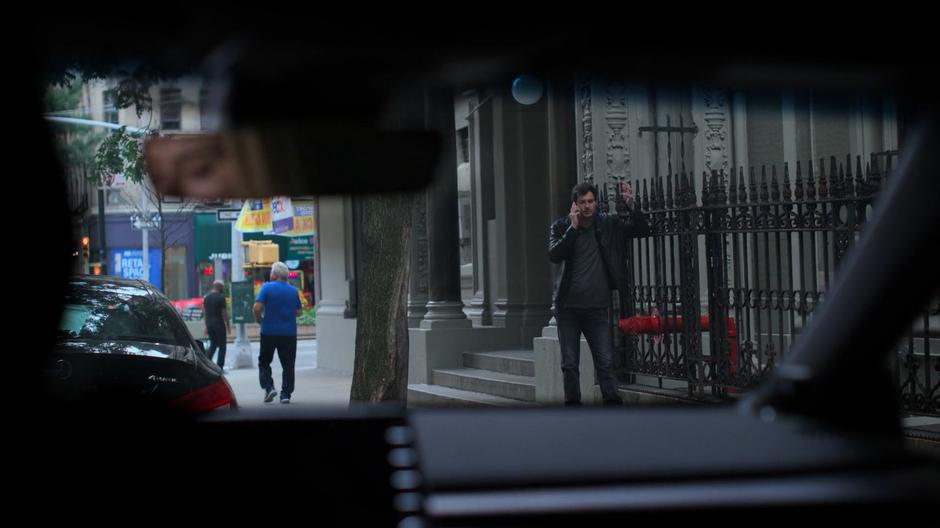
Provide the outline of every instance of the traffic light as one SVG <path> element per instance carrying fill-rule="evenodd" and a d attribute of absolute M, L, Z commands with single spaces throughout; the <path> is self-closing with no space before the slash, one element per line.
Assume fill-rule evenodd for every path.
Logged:
<path fill-rule="evenodd" d="M 82 252 L 82 257 L 86 260 L 90 257 L 90 240 L 88 236 L 84 236 L 81 240 Z"/>

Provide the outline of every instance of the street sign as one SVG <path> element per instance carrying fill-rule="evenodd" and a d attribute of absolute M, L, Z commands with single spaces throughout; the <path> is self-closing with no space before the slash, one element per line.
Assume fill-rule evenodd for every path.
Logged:
<path fill-rule="evenodd" d="M 241 210 L 242 209 L 218 209 L 217 212 L 217 222 L 232 222 L 236 221 Z"/>
<path fill-rule="evenodd" d="M 136 230 L 147 229 L 155 230 L 159 228 L 161 218 L 159 213 L 151 213 L 149 220 L 145 219 L 144 215 L 138 214 L 134 214 L 130 217 L 132 228 Z"/>
<path fill-rule="evenodd" d="M 114 190 L 118 191 L 126 188 L 127 181 L 125 175 L 122 173 L 102 173 L 98 179 L 97 190 Z"/>
<path fill-rule="evenodd" d="M 126 188 L 126 178 L 123 173 L 120 173 L 111 175 L 110 180 L 108 187 L 114 189 L 122 189 Z"/>

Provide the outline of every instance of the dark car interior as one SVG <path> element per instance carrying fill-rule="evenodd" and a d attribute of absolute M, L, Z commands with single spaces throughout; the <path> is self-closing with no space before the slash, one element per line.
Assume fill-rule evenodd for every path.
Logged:
<path fill-rule="evenodd" d="M 251 411 L 194 419 L 162 409 L 130 409 L 120 403 L 81 405 L 34 394 L 22 407 L 29 467 L 17 474 L 21 487 L 56 505 L 42 515 L 50 520 L 115 518 L 130 522 L 168 520 L 275 522 L 285 514 L 312 525 L 421 526 L 534 526 L 669 520 L 743 522 L 781 518 L 806 523 L 821 511 L 857 521 L 881 511 L 936 519 L 940 495 L 940 461 L 912 451 L 902 441 L 896 397 L 884 365 L 890 345 L 940 286 L 935 257 L 940 244 L 940 121 L 921 58 L 927 52 L 914 46 L 910 60 L 897 59 L 912 48 L 896 43 L 860 41 L 845 47 L 827 39 L 782 50 L 767 43 L 742 46 L 723 41 L 713 54 L 689 54 L 690 36 L 659 45 L 651 28 L 633 35 L 631 41 L 650 50 L 647 64 L 618 65 L 618 74 L 668 83 L 706 79 L 752 86 L 815 84 L 831 90 L 895 90 L 902 95 L 908 142 L 868 229 L 819 310 L 775 375 L 738 402 L 710 407 L 460 410 L 411 409 L 392 404 L 335 410 L 290 409 L 263 413 Z M 304 147 L 337 154 L 294 160 L 292 169 L 271 174 L 334 174 L 334 178 L 273 178 L 269 190 L 321 195 L 422 188 L 430 179 L 441 139 L 408 122 L 406 102 L 395 120 L 359 100 L 393 101 L 421 82 L 456 91 L 471 84 L 508 82 L 521 70 L 549 78 L 566 78 L 585 69 L 604 71 L 617 62 L 616 39 L 602 36 L 589 43 L 564 30 L 494 30 L 466 41 L 452 40 L 446 31 L 408 32 L 404 28 L 358 27 L 342 31 L 320 20 L 311 31 L 274 9 L 247 16 L 192 8 L 186 20 L 168 31 L 164 18 L 137 11 L 93 17 L 78 12 L 35 27 L 36 51 L 23 87 L 25 141 L 36 153 L 29 169 L 49 181 L 43 190 L 49 211 L 49 261 L 41 288 L 45 299 L 59 299 L 67 280 L 63 221 L 58 215 L 65 190 L 40 109 L 37 87 L 50 72 L 82 60 L 101 67 L 142 58 L 168 74 L 215 65 L 231 91 L 223 109 L 230 127 L 253 130 L 268 142 L 303 130 Z M 51 351 L 63 305 L 48 301 L 35 308 L 38 324 L 24 368 L 26 385 L 41 376 L 43 352 Z M 297 97 L 301 85 L 317 87 L 302 98 L 331 100 L 296 114 L 268 104 L 273 97 Z M 353 157 L 348 142 L 363 135 L 382 138 L 383 152 L 345 165 L 335 160 Z M 131 21 L 148 39 L 102 40 L 87 29 Z M 379 164 L 401 177 L 390 184 L 368 179 Z M 84 22 L 85 31 L 69 31 L 65 20 Z M 233 50 L 238 60 L 226 61 L 218 50 Z M 244 194 L 237 181 L 228 189 L 233 197 Z M 337 83 L 309 82 L 324 78 L 342 80 Z"/>

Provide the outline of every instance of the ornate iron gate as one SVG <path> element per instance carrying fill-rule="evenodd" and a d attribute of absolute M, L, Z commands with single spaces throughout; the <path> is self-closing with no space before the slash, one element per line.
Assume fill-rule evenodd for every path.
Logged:
<path fill-rule="evenodd" d="M 699 180 L 683 169 L 674 172 L 671 161 L 657 177 L 634 182 L 638 206 L 649 215 L 653 236 L 630 241 L 628 272 L 632 282 L 627 298 L 616 301 L 612 314 L 621 328 L 616 341 L 618 374 L 622 383 L 634 383 L 639 375 L 655 379 L 661 389 L 665 380 L 676 382 L 693 398 L 726 398 L 754 386 L 780 362 L 793 339 L 806 324 L 871 214 L 875 197 L 896 164 L 897 151 L 872 154 L 864 163 L 860 156 L 778 166 L 738 168 L 737 172 L 702 174 Z M 940 301 L 926 308 L 922 319 L 899 345 L 896 368 L 899 390 L 907 411 L 925 414 L 940 414 L 940 354 L 930 349 L 930 338 L 940 338 Z M 672 150 L 672 137 L 696 132 L 682 124 L 674 128 L 668 120 L 666 127 L 649 127 L 640 131 L 666 135 L 666 148 Z M 602 209 L 609 209 L 608 196 L 601 196 Z"/>

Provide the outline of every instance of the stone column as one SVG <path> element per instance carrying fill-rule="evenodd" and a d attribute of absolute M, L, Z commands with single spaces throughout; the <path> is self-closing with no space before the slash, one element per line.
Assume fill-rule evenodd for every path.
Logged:
<path fill-rule="evenodd" d="M 502 263 L 496 273 L 502 274 L 502 281 L 497 281 L 494 315 L 494 324 L 507 327 L 533 329 L 532 336 L 538 335 L 550 318 L 551 288 L 551 269 L 547 254 L 547 232 L 551 198 L 547 176 L 549 172 L 548 154 L 547 105 L 545 98 L 533 105 L 528 106 L 517 103 L 505 89 L 494 95 L 494 127 L 498 132 L 494 138 L 496 223 L 490 225 L 495 229 L 492 251 Z"/>
<path fill-rule="evenodd" d="M 426 195 L 428 258 L 428 295 L 427 312 L 419 327 L 428 329 L 469 327 L 473 324 L 463 311 L 463 303 L 461 299 L 460 272 L 458 195 L 456 169 L 456 154 L 453 139 L 456 133 L 454 123 L 452 95 L 444 91 L 429 90 L 426 94 L 426 127 L 440 132 L 443 139 L 443 147 L 433 183 L 428 187 Z"/>
<path fill-rule="evenodd" d="M 408 295 L 408 328 L 417 328 L 427 313 L 427 307 L 429 291 L 428 280 L 428 244 L 425 200 L 417 200 L 417 205 L 414 212 L 413 225 L 412 247 L 410 259 L 411 272 L 410 277 L 410 285 Z"/>
<path fill-rule="evenodd" d="M 493 186 L 493 131 L 492 108 L 489 104 L 489 97 L 486 93 L 474 92 L 468 95 L 469 142 L 471 181 L 471 197 L 473 273 L 473 295 L 468 312 L 475 325 L 493 325 L 491 301 L 492 297 L 489 278 L 491 272 L 488 258 L 489 248 L 489 236 L 488 221 L 494 219 Z"/>
<path fill-rule="evenodd" d="M 351 201 L 344 197 L 320 197 L 317 204 L 317 234 L 318 250 L 316 255 L 320 298 L 317 307 L 318 368 L 352 374 L 354 364 L 356 320 L 345 317 L 350 298 L 350 281 L 352 277 L 351 247 L 352 242 Z"/>

